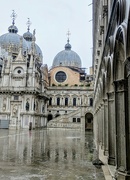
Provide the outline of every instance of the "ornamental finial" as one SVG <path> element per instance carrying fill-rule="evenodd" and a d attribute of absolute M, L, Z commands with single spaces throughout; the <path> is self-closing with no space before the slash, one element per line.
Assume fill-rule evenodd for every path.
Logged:
<path fill-rule="evenodd" d="M 13 9 L 12 11 L 11 17 L 12 19 L 12 25 L 16 24 L 15 23 L 15 20 L 17 16 L 17 15 Z"/>
<path fill-rule="evenodd" d="M 68 39 L 68 40 L 67 40 L 69 44 L 69 39 L 69 38 L 71 34 L 68 28 L 68 31 L 66 35 L 67 35 Z"/>
<path fill-rule="evenodd" d="M 30 18 L 28 18 L 28 20 L 26 24 L 27 24 L 28 29 L 27 29 L 29 32 L 30 28 L 31 23 L 32 24 L 30 20 Z"/>

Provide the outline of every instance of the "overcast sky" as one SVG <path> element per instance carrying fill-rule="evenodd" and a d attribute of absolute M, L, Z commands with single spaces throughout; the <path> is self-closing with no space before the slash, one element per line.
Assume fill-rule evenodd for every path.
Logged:
<path fill-rule="evenodd" d="M 21 35 L 27 31 L 27 27 L 26 23 L 28 17 L 32 23 L 30 27 L 30 32 L 33 32 L 34 29 L 36 29 L 36 44 L 38 44 L 41 49 L 43 53 L 43 64 L 47 64 L 49 68 L 51 67 L 53 60 L 57 53 L 63 50 L 65 45 L 67 41 L 67 37 L 66 35 L 69 28 L 71 34 L 70 39 L 70 43 L 72 47 L 72 50 L 76 52 L 80 57 L 82 61 L 82 67 L 89 68 L 92 64 L 92 6 L 87 6 L 92 3 L 92 0 L 2 0 L 0 4 L 1 9 L 0 12 L 0 35 L 8 32 L 8 27 L 12 24 L 11 15 L 14 9 L 17 16 L 15 23 L 19 31 L 18 34 Z"/>

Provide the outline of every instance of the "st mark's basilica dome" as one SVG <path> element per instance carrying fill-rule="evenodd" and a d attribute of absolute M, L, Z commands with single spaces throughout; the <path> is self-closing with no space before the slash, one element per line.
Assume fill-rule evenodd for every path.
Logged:
<path fill-rule="evenodd" d="M 10 47 L 14 49 L 12 50 L 16 53 L 18 53 L 18 52 L 20 45 L 21 38 L 22 38 L 22 42 L 23 52 L 28 50 L 29 51 L 31 50 L 32 40 L 33 42 L 33 37 L 34 35 L 28 31 L 31 30 L 29 29 L 30 25 L 30 21 L 28 19 L 27 25 L 28 23 L 28 30 L 27 32 L 23 34 L 23 36 L 18 35 L 20 34 L 16 34 L 18 33 L 18 29 L 15 25 L 15 21 L 16 15 L 14 11 L 13 12 L 11 16 L 13 21 L 11 26 L 8 29 L 8 33 L 6 33 L 0 36 L 0 47 L 1 47 L 7 50 L 8 51 Z M 38 56 L 42 59 L 42 52 L 39 46 L 35 43 L 35 51 Z"/>

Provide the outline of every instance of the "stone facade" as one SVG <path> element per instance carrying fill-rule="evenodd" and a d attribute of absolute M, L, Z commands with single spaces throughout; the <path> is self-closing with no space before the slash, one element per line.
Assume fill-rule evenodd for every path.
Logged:
<path fill-rule="evenodd" d="M 83 87 L 67 86 L 69 87 L 64 86 L 60 87 L 56 86 L 51 86 L 53 87 L 49 87 L 47 92 L 50 98 L 50 102 L 49 100 L 47 111 L 48 109 L 48 122 L 49 120 L 52 125 L 52 122 L 54 126 L 52 127 L 61 127 L 76 128 L 84 130 L 82 131 L 88 130 L 92 130 L 93 128 L 93 86 L 87 87 Z M 57 124 L 57 123 L 61 125 L 54 125 L 54 123 Z M 89 117 L 89 112 L 92 116 Z M 58 104 L 58 100 L 60 101 Z M 50 125 L 47 126 L 50 127 Z M 83 128 L 82 126 L 83 124 Z"/>
<path fill-rule="evenodd" d="M 68 42 L 65 46 L 65 50 L 64 50 L 59 53 L 58 53 L 54 59 L 52 68 L 49 71 L 49 85 L 47 93 L 50 98 L 47 109 L 48 111 L 48 118 L 49 124 L 48 122 L 47 127 L 60 127 L 69 128 L 80 129 L 84 131 L 87 130 L 92 130 L 93 128 L 93 74 L 89 75 L 85 74 L 85 69 L 80 66 L 81 64 L 81 60 L 79 56 L 73 51 L 71 50 L 71 46 L 69 43 L 69 39 Z"/>
<path fill-rule="evenodd" d="M 14 23 L 9 27 L 9 33 L 0 36 L 0 121 L 5 122 L 9 122 L 7 128 L 12 129 L 27 128 L 29 129 L 46 126 L 47 122 L 47 119 L 45 115 L 47 111 L 47 100 L 46 91 L 48 84 L 48 69 L 46 65 L 42 65 L 42 56 L 37 52 L 41 52 L 39 47 L 35 42 L 35 31 L 32 35 L 28 30 L 29 35 L 31 35 L 31 40 L 24 39 L 24 37 L 17 34 L 17 29 Z M 25 49 L 25 44 L 26 46 L 27 49 Z"/>
<path fill-rule="evenodd" d="M 94 130 L 95 144 L 98 151 L 99 145 L 108 159 L 108 165 L 116 166 L 116 172 L 114 175 L 115 178 L 121 180 L 130 179 L 130 135 L 129 137 L 130 131 L 130 77 L 130 23 L 130 0 L 103 0 L 95 1 L 93 0 L 93 65 L 95 79 L 94 96 Z"/>

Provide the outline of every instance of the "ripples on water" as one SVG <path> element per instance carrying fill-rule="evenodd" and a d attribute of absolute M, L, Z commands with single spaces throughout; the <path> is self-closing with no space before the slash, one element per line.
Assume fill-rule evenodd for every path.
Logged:
<path fill-rule="evenodd" d="M 47 130 L 23 131 L 14 131 L 2 130 L 3 133 L 0 133 L 0 176 L 0 180 L 44 180 L 93 180 L 95 179 L 100 180 L 104 180 L 103 175 L 101 169 L 97 169 L 92 165 L 93 151 L 93 137 L 92 132 L 87 132 L 85 135 L 78 131 L 62 129 L 51 129 Z"/>

